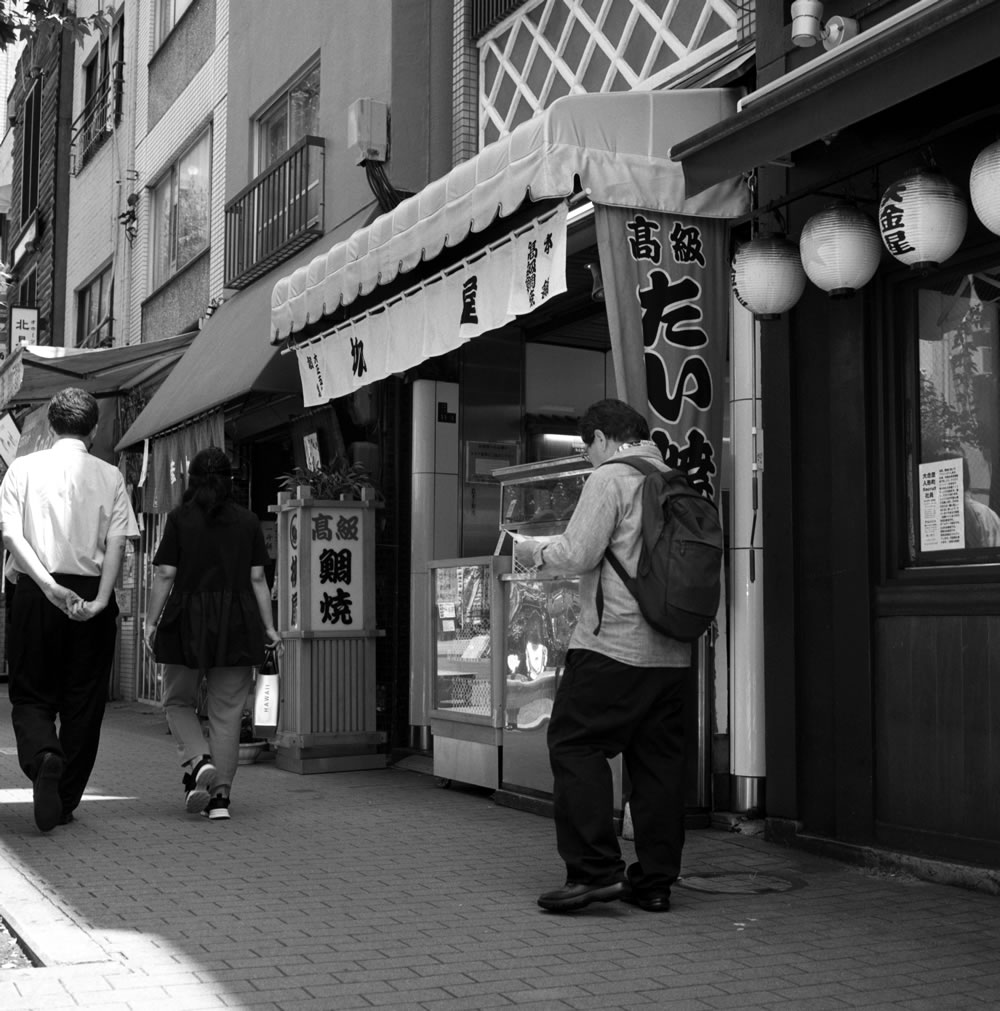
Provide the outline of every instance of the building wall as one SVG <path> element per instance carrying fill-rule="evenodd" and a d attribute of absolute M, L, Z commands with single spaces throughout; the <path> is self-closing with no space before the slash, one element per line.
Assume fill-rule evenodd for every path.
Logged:
<path fill-rule="evenodd" d="M 324 203 L 325 230 L 339 234 L 348 221 L 347 233 L 364 224 L 362 215 L 375 209 L 375 201 L 364 174 L 347 149 L 348 107 L 362 96 L 389 104 L 391 96 L 390 47 L 393 4 L 388 0 L 348 0 L 337 5 L 337 17 L 331 17 L 331 6 L 321 0 L 305 0 L 277 5 L 261 0 L 240 3 L 233 11 L 230 30 L 229 119 L 227 133 L 226 192 L 231 198 L 254 178 L 252 123 L 318 55 L 321 62 L 320 99 L 320 135 L 326 140 Z M 333 244 L 324 239 L 314 243 L 309 258 Z M 260 47 L 266 38 L 269 59 L 260 60 Z"/>
<path fill-rule="evenodd" d="M 416 192 L 431 181 L 447 173 L 454 165 L 452 154 L 453 12 L 447 0 L 413 0 L 393 7 L 391 50 L 391 96 L 392 127 L 390 168 L 394 185 L 403 191 Z"/>
<path fill-rule="evenodd" d="M 229 0 L 204 0 L 191 6 L 174 30 L 182 37 L 187 19 L 203 20 L 207 7 L 215 10 L 215 43 L 210 57 L 199 64 L 189 60 L 179 47 L 170 47 L 170 36 L 166 41 L 163 54 L 152 52 L 152 24 L 153 0 L 140 0 L 137 12 L 138 37 L 135 168 L 141 197 L 138 207 L 139 232 L 134 244 L 129 313 L 129 343 L 171 336 L 197 323 L 210 299 L 220 295 L 224 255 L 223 227 L 224 189 L 216 183 L 225 176 L 226 150 L 226 75 L 229 35 Z M 188 294 L 183 303 L 177 298 L 161 297 L 149 312 L 143 312 L 143 304 L 152 293 L 150 289 L 149 245 L 151 204 L 150 189 L 207 124 L 212 124 L 212 173 L 210 259 L 207 283 L 199 283 L 197 292 L 190 292 L 191 282 L 176 275 L 163 286 L 182 285 Z M 173 81 L 176 98 L 167 109 L 160 108 L 152 96 L 153 79 L 161 75 Z M 164 59 L 176 61 L 172 69 L 163 65 Z M 198 271 L 198 259 L 188 266 L 190 271 Z M 183 88 L 176 82 L 189 74 Z"/>
<path fill-rule="evenodd" d="M 910 563 L 907 552 L 907 498 L 920 442 L 907 421 L 917 379 L 905 371 L 915 334 L 896 310 L 898 288 L 912 282 L 909 271 L 884 251 L 875 279 L 850 298 L 834 301 L 813 286 L 784 318 L 762 322 L 763 429 L 766 434 L 763 517 L 768 536 L 765 575 L 767 762 L 767 813 L 773 822 L 794 822 L 809 834 L 857 844 L 881 845 L 947 859 L 995 863 L 1000 857 L 1000 782 L 995 741 L 997 677 L 1000 671 L 996 566 L 961 564 L 949 569 Z M 874 214 L 883 188 L 915 165 L 923 138 L 932 136 L 936 168 L 961 185 L 978 150 L 995 138 L 986 82 L 996 74 L 997 61 L 793 153 L 794 168 L 765 167 L 758 174 L 760 204 L 779 201 L 789 236 L 798 237 L 806 220 L 838 192 Z M 758 3 L 760 84 L 817 55 L 790 49 L 784 5 Z M 968 263 L 1000 262 L 1000 246 L 970 214 L 964 247 L 929 283 Z M 865 15 L 861 5 L 827 6 L 826 14 Z M 954 123 L 946 109 L 963 108 L 963 123 Z M 881 6 L 877 20 L 907 5 Z"/>
<path fill-rule="evenodd" d="M 125 9 L 125 60 L 121 120 L 112 133 L 81 168 L 79 143 L 71 153 L 72 174 L 69 179 L 67 262 L 65 300 L 66 344 L 77 344 L 78 330 L 77 296 L 80 289 L 109 264 L 113 265 L 114 280 L 113 333 L 115 344 L 127 343 L 131 248 L 127 242 L 118 216 L 126 210 L 128 195 L 135 190 L 132 166 L 132 153 L 134 149 L 134 101 L 136 76 L 140 71 L 135 61 L 137 29 L 134 8 Z M 73 121 L 76 125 L 85 105 L 84 66 L 101 42 L 96 33 L 74 48 L 73 89 Z M 97 0 L 79 0 L 77 14 L 85 17 L 109 6 Z M 121 0 L 114 9 L 121 10 L 126 4 Z"/>
<path fill-rule="evenodd" d="M 195 0 L 153 55 L 148 66 L 149 81 L 148 120 L 149 128 L 153 129 L 163 116 L 179 99 L 192 79 L 212 56 L 216 45 L 217 16 L 215 0 Z"/>
<path fill-rule="evenodd" d="M 27 222 L 21 216 L 21 169 L 24 145 L 23 106 L 26 91 L 36 79 L 41 81 L 41 103 L 36 244 L 34 249 L 13 266 L 14 282 L 8 286 L 8 301 L 14 305 L 19 284 L 34 266 L 36 270 L 36 304 L 39 309 L 39 343 L 62 344 L 64 325 L 63 290 L 66 266 L 66 216 L 64 211 L 67 194 L 71 101 L 72 47 L 62 37 L 56 36 L 45 45 L 35 44 L 23 50 L 8 106 L 20 117 L 14 136 L 9 235 L 12 246 L 16 244 Z M 40 77 L 31 77 L 32 71 L 38 72 Z"/>
<path fill-rule="evenodd" d="M 8 97 L 15 82 L 15 76 L 16 68 L 25 44 L 23 41 L 16 41 L 0 53 L 0 130 L 6 132 L 8 125 L 8 114 L 7 109 Z"/>

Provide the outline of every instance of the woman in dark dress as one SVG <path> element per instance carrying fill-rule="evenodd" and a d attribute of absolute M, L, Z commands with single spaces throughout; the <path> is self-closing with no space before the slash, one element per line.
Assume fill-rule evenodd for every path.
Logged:
<path fill-rule="evenodd" d="M 147 611 L 145 640 L 158 662 L 164 664 L 163 703 L 169 727 L 178 747 L 184 774 L 185 807 L 189 813 L 206 812 L 211 819 L 229 818 L 229 794 L 237 767 L 241 718 L 252 681 L 252 667 L 263 663 L 265 642 L 280 649 L 281 640 L 273 625 L 271 599 L 264 572 L 268 557 L 260 523 L 255 515 L 232 500 L 232 471 L 229 459 L 221 448 L 211 447 L 196 454 L 188 469 L 188 487 L 181 505 L 168 514 L 162 538 L 153 559 L 155 569 Z M 206 681 L 210 752 L 206 752 L 205 740 L 196 708 L 201 679 Z"/>

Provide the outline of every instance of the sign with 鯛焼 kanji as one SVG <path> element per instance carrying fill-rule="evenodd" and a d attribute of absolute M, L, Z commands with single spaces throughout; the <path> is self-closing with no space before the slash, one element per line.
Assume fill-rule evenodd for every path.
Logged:
<path fill-rule="evenodd" d="M 318 506 L 310 509 L 308 529 L 300 532 L 305 536 L 302 547 L 310 553 L 311 591 L 309 595 L 312 604 L 310 613 L 302 617 L 314 629 L 352 629 L 355 624 L 364 628 L 364 598 L 363 591 L 364 569 L 361 552 L 361 509 L 325 509 Z"/>
<path fill-rule="evenodd" d="M 373 604 L 370 599 L 373 557 L 371 505 L 361 502 L 345 501 L 301 500 L 279 511 L 278 532 L 279 624 L 294 632 L 317 634 L 363 635 L 370 632 L 374 624 Z"/>

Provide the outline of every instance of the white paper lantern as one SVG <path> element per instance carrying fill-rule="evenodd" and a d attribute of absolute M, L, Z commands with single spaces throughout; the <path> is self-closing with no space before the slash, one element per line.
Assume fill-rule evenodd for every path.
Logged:
<path fill-rule="evenodd" d="M 848 296 L 870 281 L 878 267 L 881 255 L 881 245 L 877 228 L 870 217 L 851 204 L 838 202 L 812 216 L 806 223 L 800 236 L 799 247 L 802 265 L 808 278 L 818 287 L 834 297 Z"/>
<path fill-rule="evenodd" d="M 955 253 L 963 241 L 967 226 L 967 207 L 960 189 L 940 173 L 919 169 L 906 175 L 887 188 L 882 197 L 879 210 L 879 224 L 882 240 L 889 252 L 899 261 L 916 269 L 929 269 L 937 266 Z"/>
<path fill-rule="evenodd" d="M 756 316 L 763 319 L 774 319 L 792 307 L 802 295 L 806 281 L 797 246 L 782 235 L 761 236 L 742 244 L 736 249 L 731 266 L 731 287 L 739 302 Z"/>
<path fill-rule="evenodd" d="M 1000 235 L 1000 140 L 986 148 L 978 155 L 971 170 L 970 179 L 970 194 L 972 205 L 976 214 L 984 226 L 993 233 Z"/>

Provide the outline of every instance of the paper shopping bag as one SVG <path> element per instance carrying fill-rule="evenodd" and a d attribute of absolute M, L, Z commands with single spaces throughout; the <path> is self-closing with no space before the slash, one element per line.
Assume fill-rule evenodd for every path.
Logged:
<path fill-rule="evenodd" d="M 278 726 L 279 692 L 279 677 L 276 659 L 269 650 L 265 662 L 257 676 L 254 701 L 254 722 L 253 731 L 256 738 L 270 738 L 276 734 Z"/>

